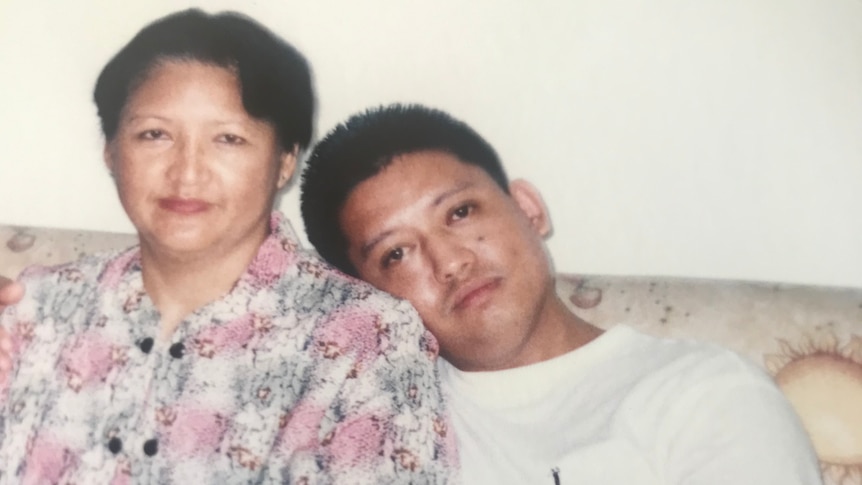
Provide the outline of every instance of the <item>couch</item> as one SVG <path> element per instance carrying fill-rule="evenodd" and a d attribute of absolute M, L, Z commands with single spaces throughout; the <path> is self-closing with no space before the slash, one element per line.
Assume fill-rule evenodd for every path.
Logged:
<path fill-rule="evenodd" d="M 589 276 L 561 273 L 558 278 L 558 293 L 577 314 L 602 327 L 624 322 L 656 335 L 692 338 L 712 341 L 735 350 L 763 366 L 774 378 L 796 409 L 812 439 L 820 459 L 825 483 L 829 485 L 862 485 L 862 288 L 833 288 L 751 282 L 648 277 Z M 0 275 L 13 276 L 29 264 L 51 265 L 72 260 L 85 253 L 135 244 L 135 237 L 129 235 L 0 225 Z"/>

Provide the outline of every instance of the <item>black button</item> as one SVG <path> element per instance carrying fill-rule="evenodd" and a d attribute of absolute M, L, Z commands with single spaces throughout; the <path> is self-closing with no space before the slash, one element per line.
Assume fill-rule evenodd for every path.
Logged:
<path fill-rule="evenodd" d="M 155 439 L 151 439 L 144 442 L 143 449 L 144 453 L 148 456 L 153 456 L 157 453 L 158 449 L 158 441 Z"/>
<path fill-rule="evenodd" d="M 154 342 L 153 338 L 148 337 L 138 341 L 137 344 L 141 351 L 147 354 L 150 352 L 153 346 Z"/>
<path fill-rule="evenodd" d="M 184 345 L 179 342 L 174 344 L 169 348 L 169 352 L 171 356 L 177 359 L 181 358 L 184 354 Z"/>
<path fill-rule="evenodd" d="M 108 449 L 115 455 L 119 453 L 122 449 L 122 441 L 116 437 L 112 437 L 108 443 Z"/>

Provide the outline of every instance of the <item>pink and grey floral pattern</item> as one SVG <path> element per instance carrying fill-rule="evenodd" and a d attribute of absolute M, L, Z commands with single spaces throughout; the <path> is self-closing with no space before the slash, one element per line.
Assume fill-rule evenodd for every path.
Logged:
<path fill-rule="evenodd" d="M 159 315 L 143 289 L 138 248 L 99 254 L 60 267 L 27 269 L 22 276 L 28 290 L 25 301 L 2 312 L 0 324 L 14 331 L 17 360 L 14 373 L 0 384 L 0 483 L 447 483 L 457 470 L 457 460 L 437 381 L 435 341 L 423 328 L 412 307 L 333 270 L 311 254 L 301 251 L 282 216 L 273 214 L 273 233 L 230 293 L 190 315 L 169 342 L 158 340 Z"/>

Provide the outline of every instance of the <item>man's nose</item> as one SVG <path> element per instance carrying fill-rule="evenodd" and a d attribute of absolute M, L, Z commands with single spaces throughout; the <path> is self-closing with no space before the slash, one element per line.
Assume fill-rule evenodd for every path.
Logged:
<path fill-rule="evenodd" d="M 454 237 L 442 237 L 429 244 L 429 250 L 430 251 L 436 278 L 441 282 L 447 282 L 454 279 L 458 279 L 468 272 L 475 261 L 475 254 L 472 249 L 468 247 Z"/>

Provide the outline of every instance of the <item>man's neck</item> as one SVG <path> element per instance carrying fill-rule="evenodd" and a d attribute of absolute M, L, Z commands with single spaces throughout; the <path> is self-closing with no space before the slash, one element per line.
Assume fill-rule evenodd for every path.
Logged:
<path fill-rule="evenodd" d="M 548 300 L 545 307 L 541 313 L 541 323 L 537 326 L 535 335 L 528 345 L 533 348 L 529 348 L 525 355 L 529 356 L 529 360 L 519 365 L 527 365 L 551 359 L 575 350 L 589 343 L 602 334 L 603 330 L 587 322 L 571 312 L 567 306 L 554 294 Z"/>

